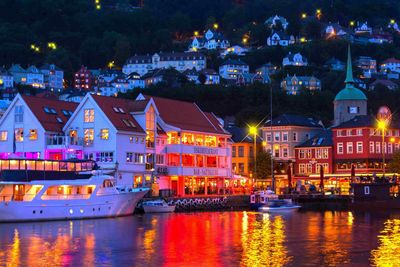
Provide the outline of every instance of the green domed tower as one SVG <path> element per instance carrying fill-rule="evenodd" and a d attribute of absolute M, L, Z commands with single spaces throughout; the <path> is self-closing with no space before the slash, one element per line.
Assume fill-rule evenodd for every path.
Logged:
<path fill-rule="evenodd" d="M 354 86 L 354 81 L 353 77 L 351 57 L 350 47 L 349 45 L 348 51 L 347 66 L 347 70 L 345 84 L 345 88 L 340 91 L 336 96 L 333 102 L 334 104 L 334 127 L 344 122 L 352 119 L 357 116 L 362 115 L 367 115 L 367 98 L 365 94 L 359 89 Z"/>

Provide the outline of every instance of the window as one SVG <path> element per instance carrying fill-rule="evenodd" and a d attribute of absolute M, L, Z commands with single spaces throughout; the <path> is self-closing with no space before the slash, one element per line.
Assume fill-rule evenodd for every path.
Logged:
<path fill-rule="evenodd" d="M 274 133 L 274 141 L 280 141 L 280 134 L 281 133 L 278 132 Z"/>
<path fill-rule="evenodd" d="M 280 155 L 279 151 L 279 147 L 275 147 L 274 150 L 274 157 L 275 157 L 279 158 L 279 153 Z"/>
<path fill-rule="evenodd" d="M 288 148 L 286 147 L 284 147 L 282 153 L 283 151 L 283 156 L 284 158 L 288 157 Z"/>
<path fill-rule="evenodd" d="M 349 129 L 347 131 L 347 136 L 352 136 L 352 131 L 353 130 Z"/>
<path fill-rule="evenodd" d="M 370 153 L 374 153 L 374 147 L 375 149 L 374 142 L 370 142 L 369 145 L 369 151 Z"/>
<path fill-rule="evenodd" d="M 299 151 L 299 157 L 300 159 L 304 159 L 305 157 L 305 150 L 301 149 Z"/>
<path fill-rule="evenodd" d="M 307 171 L 306 172 L 307 174 L 312 173 L 312 164 L 308 164 L 306 165 L 307 167 Z"/>
<path fill-rule="evenodd" d="M 337 154 L 343 154 L 343 143 L 338 143 L 337 146 Z"/>
<path fill-rule="evenodd" d="M 387 147 L 388 152 L 386 153 L 392 154 L 393 152 L 393 144 L 392 143 L 388 143 L 387 146 Z"/>
<path fill-rule="evenodd" d="M 352 154 L 353 152 L 353 143 L 351 142 L 347 142 L 347 152 L 348 154 Z"/>
<path fill-rule="evenodd" d="M 244 172 L 244 163 L 239 163 L 238 166 L 238 172 L 241 174 L 245 173 Z"/>
<path fill-rule="evenodd" d="M 305 174 L 306 172 L 305 164 L 299 164 L 299 173 L 301 174 Z"/>
<path fill-rule="evenodd" d="M 234 145 L 232 148 L 232 157 L 236 157 L 236 148 Z"/>
<path fill-rule="evenodd" d="M 112 152 L 97 152 L 96 155 L 96 159 L 94 159 L 98 162 L 113 162 L 114 160 L 114 153 Z"/>
<path fill-rule="evenodd" d="M 288 140 L 288 133 L 286 132 L 285 131 L 282 135 L 282 140 L 285 142 L 289 141 Z"/>
<path fill-rule="evenodd" d="M 84 122 L 87 123 L 94 122 L 94 109 L 85 109 L 84 112 Z"/>
<path fill-rule="evenodd" d="M 322 158 L 324 159 L 328 159 L 329 154 L 328 149 L 329 148 L 326 148 L 322 149 Z"/>
<path fill-rule="evenodd" d="M 15 116 L 15 123 L 23 123 L 24 107 L 22 106 L 15 106 L 14 114 Z"/>
<path fill-rule="evenodd" d="M 93 144 L 94 136 L 94 129 L 92 128 L 87 128 L 85 129 L 84 130 L 84 142 L 85 146 L 89 146 Z"/>
<path fill-rule="evenodd" d="M 0 131 L 0 141 L 7 141 L 8 133 L 8 131 Z"/>
<path fill-rule="evenodd" d="M 156 157 L 156 164 L 160 164 L 163 165 L 164 163 L 164 155 L 160 154 L 157 154 Z"/>
<path fill-rule="evenodd" d="M 363 142 L 357 142 L 356 153 L 363 153 Z"/>
<path fill-rule="evenodd" d="M 357 134 L 358 136 L 362 136 L 362 129 L 357 129 Z"/>
<path fill-rule="evenodd" d="M 337 130 L 337 137 L 341 137 L 342 135 L 342 131 L 341 130 Z"/>
<path fill-rule="evenodd" d="M 37 129 L 30 129 L 29 132 L 29 140 L 37 140 L 38 138 L 38 136 Z"/>
<path fill-rule="evenodd" d="M 376 149 L 375 150 L 377 154 L 381 153 L 381 149 L 380 142 L 376 142 Z"/>
<path fill-rule="evenodd" d="M 269 132 L 267 135 L 266 133 L 266 138 L 267 142 L 271 142 L 271 135 Z"/>
<path fill-rule="evenodd" d="M 295 131 L 293 134 L 293 141 L 297 141 L 297 134 Z"/>
<path fill-rule="evenodd" d="M 238 149 L 238 157 L 244 157 L 244 146 L 239 146 Z"/>
<path fill-rule="evenodd" d="M 105 128 L 104 128 L 100 130 L 100 138 L 103 140 L 108 140 L 109 138 L 109 129 Z"/>

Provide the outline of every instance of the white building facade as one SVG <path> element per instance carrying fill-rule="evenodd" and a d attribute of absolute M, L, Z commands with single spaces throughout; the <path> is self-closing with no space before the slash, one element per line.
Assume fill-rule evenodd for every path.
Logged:
<path fill-rule="evenodd" d="M 122 68 L 123 73 L 128 74 L 128 75 L 134 72 L 138 73 L 141 76 L 152 70 L 162 68 L 173 68 L 181 72 L 186 70 L 195 68 L 198 71 L 206 68 L 206 58 L 203 54 L 196 52 L 188 52 L 184 53 L 178 52 L 173 52 L 169 53 L 156 53 L 153 55 L 144 55 L 134 56 L 127 60 L 126 64 Z"/>

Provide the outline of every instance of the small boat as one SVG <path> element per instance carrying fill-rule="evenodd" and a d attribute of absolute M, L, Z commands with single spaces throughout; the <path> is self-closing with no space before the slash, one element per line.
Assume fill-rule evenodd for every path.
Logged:
<path fill-rule="evenodd" d="M 144 201 L 142 204 L 143 210 L 144 208 L 145 213 L 163 213 L 174 212 L 175 210 L 175 205 L 171 205 L 166 202 L 166 201 L 162 199 L 157 199 L 159 200 L 154 200 Z"/>
<path fill-rule="evenodd" d="M 279 199 L 279 197 L 274 191 L 270 190 L 264 190 L 266 191 L 260 190 L 262 191 L 257 191 L 253 193 L 250 197 L 250 206 L 252 210 L 258 210 L 258 208 L 263 206 L 269 203 L 270 201 Z"/>
<path fill-rule="evenodd" d="M 258 211 L 263 212 L 281 212 L 298 210 L 302 206 L 293 204 L 291 201 L 285 200 L 271 200 L 270 202 L 258 208 Z"/>
<path fill-rule="evenodd" d="M 122 216 L 133 214 L 137 204 L 149 190 L 148 188 L 130 188 L 117 186 L 115 178 L 109 175 L 105 175 L 99 170 L 94 170 L 95 163 L 91 161 L 66 161 L 44 160 L 0 160 L 0 222 L 25 221 L 64 220 Z"/>

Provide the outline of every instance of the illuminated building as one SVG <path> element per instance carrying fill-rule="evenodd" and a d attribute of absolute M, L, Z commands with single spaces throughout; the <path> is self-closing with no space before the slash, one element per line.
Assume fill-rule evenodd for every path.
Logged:
<path fill-rule="evenodd" d="M 195 68 L 198 71 L 206 68 L 206 58 L 203 54 L 196 52 L 172 52 L 166 53 L 160 52 L 153 55 L 136 55 L 128 59 L 122 68 L 122 72 L 128 75 L 133 72 L 135 72 L 142 76 L 151 71 L 157 69 L 164 69 L 173 68 L 180 72 L 182 72 L 186 70 Z"/>
<path fill-rule="evenodd" d="M 306 58 L 299 53 L 293 54 L 290 51 L 289 53 L 284 59 L 283 57 L 282 63 L 283 67 L 288 66 L 308 66 L 308 62 L 307 58 Z"/>
<path fill-rule="evenodd" d="M 295 43 L 295 38 L 293 35 L 289 35 L 283 32 L 273 32 L 267 39 L 267 45 L 270 46 L 281 46 L 285 47 L 291 45 Z"/>
<path fill-rule="evenodd" d="M 13 88 L 14 84 L 14 79 L 10 72 L 5 69 L 6 68 L 0 67 L 0 88 L 2 89 Z"/>
<path fill-rule="evenodd" d="M 289 76 L 289 73 L 281 82 L 281 89 L 287 93 L 289 95 L 295 95 L 300 93 L 302 89 L 308 90 L 308 91 L 312 92 L 321 90 L 321 84 L 320 80 L 313 76 Z"/>
<path fill-rule="evenodd" d="M 219 70 L 220 77 L 229 80 L 236 80 L 238 76 L 238 74 L 242 74 L 249 73 L 249 65 L 239 59 L 237 60 L 233 60 L 229 59 L 224 62 L 224 63 L 220 65 Z"/>
<path fill-rule="evenodd" d="M 229 48 L 230 44 L 228 40 L 224 38 L 223 34 L 220 32 L 216 31 L 218 27 L 218 24 L 215 24 L 214 30 L 209 29 L 205 32 L 204 36 L 200 36 L 195 34 L 191 43 L 189 46 L 189 51 L 197 51 L 200 49 L 212 50 L 219 49 L 225 49 Z"/>
<path fill-rule="evenodd" d="M 94 79 L 93 75 L 91 71 L 87 69 L 87 67 L 82 66 L 80 70 L 77 71 L 74 75 L 74 88 L 83 91 L 89 91 L 93 89 L 94 83 Z"/>
<path fill-rule="evenodd" d="M 26 69 L 27 73 L 27 79 L 26 84 L 36 88 L 44 88 L 45 86 L 44 78 L 44 74 L 40 72 L 40 71 L 36 66 L 32 65 Z"/>
<path fill-rule="evenodd" d="M 0 120 L 0 158 L 6 158 L 18 156 L 33 159 L 63 159 L 67 158 L 66 150 L 73 149 L 79 140 L 75 138 L 65 139 L 62 128 L 78 104 L 56 100 L 52 100 L 45 98 L 21 95 L 17 95 Z M 73 155 L 78 158 L 81 155 Z"/>
<path fill-rule="evenodd" d="M 46 88 L 57 89 L 61 89 L 63 88 L 63 84 L 64 74 L 63 70 L 53 64 L 44 64 L 44 65 L 40 67 L 40 71 L 44 76 L 44 80 L 45 86 Z"/>

